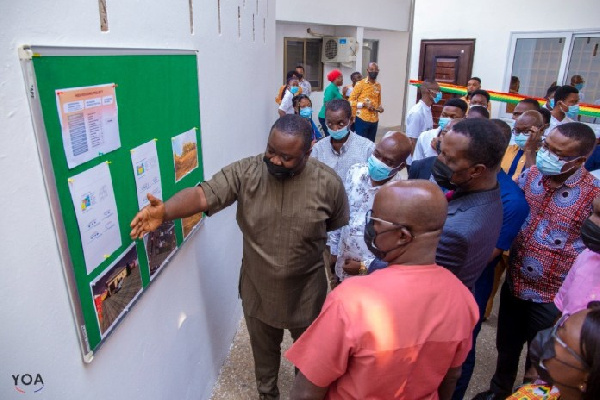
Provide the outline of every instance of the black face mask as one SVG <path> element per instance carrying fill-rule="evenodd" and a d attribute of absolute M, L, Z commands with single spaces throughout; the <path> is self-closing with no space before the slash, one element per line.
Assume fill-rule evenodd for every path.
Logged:
<path fill-rule="evenodd" d="M 297 74 L 298 78 L 298 80 L 302 80 L 303 76 L 303 74 Z"/>
<path fill-rule="evenodd" d="M 432 174 L 437 184 L 441 187 L 446 189 L 453 190 L 457 187 L 454 183 L 450 182 L 452 177 L 455 172 L 437 158 L 436 159 L 433 164 L 432 169 Z"/>
<path fill-rule="evenodd" d="M 554 382 L 548 371 L 540 363 L 545 360 L 548 360 L 555 357 L 554 341 L 552 337 L 552 332 L 553 328 L 552 327 L 538 332 L 535 338 L 531 343 L 529 349 L 531 363 L 536 369 L 541 379 L 551 386 Z"/>
<path fill-rule="evenodd" d="M 385 251 L 378 249 L 375 244 L 375 240 L 378 234 L 375 230 L 374 225 L 374 220 L 370 219 L 366 224 L 364 230 L 364 240 L 366 245 L 370 252 L 378 259 L 382 260 L 386 257 L 389 252 L 397 249 L 403 246 L 403 245 L 398 246 L 392 249 Z M 387 231 L 379 233 L 381 234 L 395 230 L 396 229 L 392 229 Z M 403 227 L 401 226 L 397 226 L 397 230 Z"/>
<path fill-rule="evenodd" d="M 369 71 L 368 74 L 369 78 L 375 80 L 378 76 L 379 72 L 375 71 Z"/>
<path fill-rule="evenodd" d="M 600 253 L 600 226 L 595 224 L 588 218 L 583 222 L 581 229 L 581 237 L 583 242 L 588 249 L 596 253 Z"/>
<path fill-rule="evenodd" d="M 287 168 L 282 165 L 280 166 L 273 163 L 270 160 L 267 156 L 264 156 L 263 159 L 267 166 L 268 172 L 276 178 L 279 179 L 286 179 L 290 178 L 294 176 L 296 172 L 294 168 Z"/>

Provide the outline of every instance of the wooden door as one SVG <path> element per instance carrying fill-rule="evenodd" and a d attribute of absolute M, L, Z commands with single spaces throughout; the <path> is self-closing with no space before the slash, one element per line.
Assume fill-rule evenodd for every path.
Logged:
<path fill-rule="evenodd" d="M 467 86 L 467 81 L 471 77 L 473 60 L 475 47 L 475 39 L 467 39 L 445 40 L 422 40 L 421 43 L 418 80 L 433 79 L 440 83 L 449 83 L 463 86 Z M 457 96 L 452 94 L 443 93 L 442 100 L 436 104 L 432 106 L 432 113 L 434 121 L 434 126 L 437 126 L 437 122 L 441 113 L 445 100 Z"/>

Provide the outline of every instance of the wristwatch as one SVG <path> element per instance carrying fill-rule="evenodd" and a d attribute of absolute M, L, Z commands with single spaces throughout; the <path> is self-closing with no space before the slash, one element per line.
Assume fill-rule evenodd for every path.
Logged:
<path fill-rule="evenodd" d="M 367 275 L 368 270 L 366 265 L 364 261 L 362 261 L 360 262 L 359 275 Z"/>

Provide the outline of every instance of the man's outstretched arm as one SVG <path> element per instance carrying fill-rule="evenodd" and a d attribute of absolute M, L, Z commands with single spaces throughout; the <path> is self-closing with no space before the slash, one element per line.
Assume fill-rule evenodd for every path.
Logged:
<path fill-rule="evenodd" d="M 199 212 L 206 212 L 208 207 L 206 198 L 203 188 L 199 187 L 186 188 L 172 196 L 167 202 L 163 202 L 150 194 L 147 195 L 150 204 L 139 211 L 132 221 L 130 225 L 132 229 L 130 235 L 132 239 L 141 238 L 145 234 L 158 228 L 163 222 L 190 216 Z"/>

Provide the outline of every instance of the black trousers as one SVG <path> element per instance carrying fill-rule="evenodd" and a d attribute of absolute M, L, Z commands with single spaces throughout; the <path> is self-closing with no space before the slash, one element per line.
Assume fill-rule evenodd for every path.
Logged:
<path fill-rule="evenodd" d="M 255 365 L 255 374 L 258 391 L 261 399 L 279 399 L 279 390 L 277 386 L 278 376 L 281 359 L 281 344 L 283 339 L 284 329 L 280 329 L 269 325 L 256 318 L 244 315 L 249 334 Z M 308 327 L 289 329 L 294 343 Z"/>
<path fill-rule="evenodd" d="M 538 331 L 552 327 L 560 313 L 553 303 L 537 303 L 517 298 L 511 294 L 508 284 L 505 282 L 501 290 L 496 345 L 498 353 L 496 369 L 490 385 L 490 390 L 495 393 L 508 396 L 513 393 L 513 387 L 518 371 L 519 358 L 525 343 L 531 343 Z"/>

